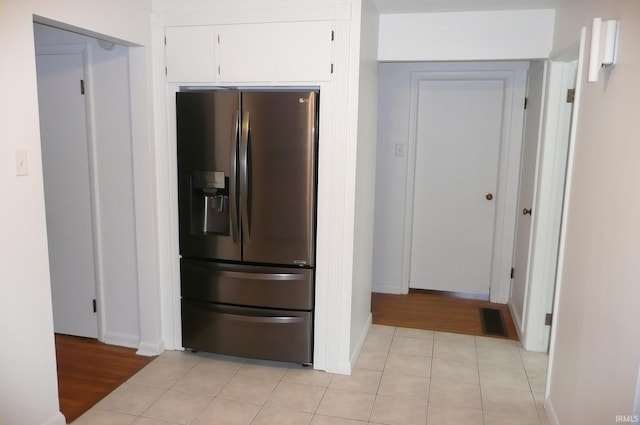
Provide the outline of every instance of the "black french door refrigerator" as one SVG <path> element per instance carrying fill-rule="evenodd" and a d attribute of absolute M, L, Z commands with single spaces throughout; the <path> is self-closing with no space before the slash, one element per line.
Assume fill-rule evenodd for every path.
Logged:
<path fill-rule="evenodd" d="M 178 182 L 182 339 L 184 348 L 244 357 L 304 363 L 312 363 L 313 330 L 317 149 L 317 119 L 318 92 L 310 90 L 220 90 L 179 91 L 176 95 L 177 129 Z"/>

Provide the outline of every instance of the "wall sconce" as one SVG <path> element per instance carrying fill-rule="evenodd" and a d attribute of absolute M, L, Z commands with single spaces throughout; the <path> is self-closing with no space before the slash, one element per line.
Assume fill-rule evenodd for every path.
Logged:
<path fill-rule="evenodd" d="M 601 18 L 593 18 L 588 76 L 588 82 L 597 82 L 601 68 L 615 65 L 617 57 L 617 45 L 619 26 L 619 21 L 614 20 L 610 20 L 603 22 Z"/>

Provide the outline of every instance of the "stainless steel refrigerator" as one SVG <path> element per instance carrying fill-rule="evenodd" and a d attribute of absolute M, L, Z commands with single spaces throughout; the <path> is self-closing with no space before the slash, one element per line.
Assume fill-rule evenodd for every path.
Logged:
<path fill-rule="evenodd" d="M 184 348 L 237 356 L 304 363 L 312 363 L 316 208 L 318 92 L 303 90 L 221 90 L 180 91 L 176 95 L 182 332 L 182 340 Z"/>

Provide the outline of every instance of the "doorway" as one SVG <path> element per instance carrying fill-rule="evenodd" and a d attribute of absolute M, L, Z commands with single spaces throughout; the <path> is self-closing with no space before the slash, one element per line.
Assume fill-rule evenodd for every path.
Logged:
<path fill-rule="evenodd" d="M 518 205 L 516 211 L 517 219 L 511 285 L 511 293 L 509 301 L 514 319 L 518 327 L 518 331 L 522 333 L 523 313 L 525 309 L 528 267 L 530 261 L 532 217 L 538 214 L 537 209 L 532 209 L 536 182 L 536 171 L 541 141 L 541 131 L 544 97 L 544 88 L 547 72 L 547 62 L 539 62 L 533 64 L 528 74 L 527 95 L 527 107 L 525 113 L 525 122 L 523 134 L 523 142 L 522 159 L 519 182 Z"/>
<path fill-rule="evenodd" d="M 129 48 L 44 24 L 34 23 L 39 88 L 50 87 L 39 92 L 45 195 L 54 311 L 64 312 L 67 321 L 76 325 L 92 323 L 93 332 L 87 333 L 74 328 L 60 328 L 56 317 L 55 330 L 62 333 L 93 337 L 110 344 L 138 348 L 140 333 L 138 294 L 137 251 L 133 172 L 133 153 L 129 64 Z M 57 257 L 65 257 L 65 272 L 72 277 L 83 276 L 70 286 L 69 279 L 59 279 L 55 274 Z M 81 248 L 70 244 L 73 237 L 83 240 Z M 71 135 L 75 135 L 74 144 L 70 144 Z M 64 177 L 55 185 L 55 177 Z M 55 186 L 57 192 L 48 191 Z M 77 106 L 71 105 L 74 98 Z M 55 81 L 66 81 L 64 85 Z M 56 211 L 58 216 L 49 214 Z"/>
<path fill-rule="evenodd" d="M 102 382 L 97 366 L 92 369 L 92 389 L 81 393 L 77 391 L 78 386 L 86 385 L 86 369 L 78 368 L 80 364 L 93 364 L 100 355 L 92 356 L 88 346 L 111 352 L 125 352 L 133 358 L 140 339 L 135 210 L 133 183 L 133 161 L 129 79 L 128 48 L 44 24 L 34 23 L 45 200 L 55 338 L 57 354 L 59 393 L 63 410 L 68 419 L 79 414 L 77 407 L 95 403 L 96 390 L 102 383 L 113 389 L 113 381 Z M 69 341 L 74 341 L 78 348 L 69 348 Z M 149 359 L 141 357 L 137 361 L 144 363 Z"/>
<path fill-rule="evenodd" d="M 518 325 L 522 343 L 527 350 L 543 352 L 547 352 L 550 345 L 550 335 L 553 322 L 553 311 L 557 271 L 559 266 L 560 240 L 563 212 L 567 187 L 566 180 L 571 161 L 570 154 L 577 111 L 576 105 L 580 89 L 580 71 L 584 56 L 585 36 L 583 31 L 580 41 L 548 62 L 544 98 L 544 120 L 541 129 L 541 142 L 537 170 L 535 195 L 533 199 L 533 208 L 530 251 L 523 282 L 514 282 L 514 293 L 523 300 L 517 303 L 510 302 L 514 317 L 519 315 L 521 321 Z"/>
<path fill-rule="evenodd" d="M 54 327 L 56 333 L 93 338 L 98 338 L 98 327 L 96 289 L 96 264 L 95 239 L 96 233 L 94 164 L 91 160 L 92 151 L 89 139 L 91 124 L 87 110 L 89 100 L 84 88 L 86 77 L 87 46 L 82 44 L 69 44 L 53 47 L 39 47 L 36 52 L 43 172 Z"/>
<path fill-rule="evenodd" d="M 533 157 L 527 176 L 534 199 L 522 199 L 523 205 L 513 203 L 509 210 L 516 228 L 516 217 L 523 215 L 529 222 L 517 240 L 523 245 L 514 276 L 519 278 L 515 288 L 511 287 L 511 269 L 515 245 L 505 253 L 508 269 L 498 269 L 499 278 L 504 279 L 496 292 L 491 287 L 491 301 L 509 305 L 524 346 L 529 350 L 546 352 L 548 347 L 550 327 L 544 323 L 553 306 L 553 286 L 558 250 L 558 238 L 561 220 L 569 129 L 571 125 L 572 104 L 567 102 L 567 90 L 576 86 L 577 46 L 571 59 L 556 58 L 544 66 L 544 62 L 534 63 L 530 73 L 533 80 L 528 114 L 534 141 L 532 149 L 525 156 Z M 424 70 L 411 70 L 402 81 L 381 63 L 380 78 L 381 118 L 379 132 L 377 170 L 376 217 L 374 239 L 374 274 L 373 292 L 392 294 L 405 294 L 409 291 L 410 269 L 415 262 L 411 244 L 405 242 L 411 240 L 415 227 L 410 227 L 415 209 L 406 207 L 403 213 L 401 205 L 410 205 L 410 197 L 414 192 L 412 174 L 409 170 L 414 159 L 421 154 L 412 149 L 411 140 L 416 136 L 409 131 L 417 120 L 406 105 L 412 95 L 411 86 L 406 82 Z M 515 177 L 510 182 L 519 185 L 520 162 L 512 162 L 518 165 Z M 541 108 L 544 116 L 533 119 L 532 110 Z M 545 142 L 538 153 L 538 138 Z M 455 271 L 457 265 L 449 263 L 446 267 Z M 422 64 L 411 64 L 406 66 L 433 66 Z M 403 194 L 397 188 L 407 188 Z M 416 180 L 421 179 L 415 170 Z M 522 133 L 517 137 L 520 144 Z"/>
<path fill-rule="evenodd" d="M 476 188 L 477 194 L 464 196 L 473 200 L 470 206 L 454 208 L 457 219 L 452 221 L 452 226 L 466 226 L 474 222 L 476 210 L 485 208 L 489 211 L 482 223 L 492 221 L 488 226 L 481 224 L 484 241 L 482 248 L 466 250 L 473 258 L 458 257 L 448 260 L 442 273 L 452 275 L 476 260 L 475 256 L 484 255 L 484 259 L 476 262 L 482 265 L 483 279 L 471 278 L 466 279 L 480 281 L 484 290 L 474 290 L 489 295 L 492 302 L 506 303 L 509 296 L 515 210 L 520 156 L 524 101 L 528 62 L 484 62 L 422 63 L 380 63 L 379 68 L 379 99 L 379 114 L 374 235 L 373 288 L 375 292 L 406 294 L 409 290 L 413 267 L 421 267 L 422 255 L 415 250 L 416 233 L 423 215 L 420 208 L 415 209 L 417 188 L 423 181 L 418 140 L 419 126 L 420 85 L 450 81 L 480 81 L 480 87 L 490 85 L 495 90 L 502 89 L 502 110 L 492 118 L 500 122 L 499 138 L 498 159 L 493 148 L 493 180 L 486 189 Z M 456 252 L 466 241 L 444 235 L 430 250 Z M 448 168 L 449 175 L 433 183 L 446 185 L 458 177 L 459 168 L 454 165 Z M 455 105 L 448 113 L 450 126 L 461 127 L 462 121 L 456 121 L 458 109 L 464 109 L 467 105 Z M 484 149 L 477 149 L 481 152 L 478 161 L 468 160 L 473 166 L 485 160 Z M 429 224 L 433 233 L 440 228 L 440 220 L 436 219 Z M 461 192 L 457 189 L 447 188 L 446 192 Z M 426 196 L 423 202 L 428 203 L 435 201 Z M 420 238 L 429 242 L 430 236 Z M 437 101 L 431 108 L 438 108 Z"/>

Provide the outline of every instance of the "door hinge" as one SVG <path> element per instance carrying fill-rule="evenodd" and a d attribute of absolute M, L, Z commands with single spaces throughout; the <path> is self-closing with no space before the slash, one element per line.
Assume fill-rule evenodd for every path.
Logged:
<path fill-rule="evenodd" d="M 168 74 L 168 69 L 165 65 L 165 76 L 169 75 Z"/>
<path fill-rule="evenodd" d="M 330 73 L 333 74 L 334 72 L 334 64 L 332 63 L 330 67 Z"/>
<path fill-rule="evenodd" d="M 333 29 L 331 32 L 331 41 L 334 41 L 335 39 L 335 34 Z"/>
<path fill-rule="evenodd" d="M 82 78 L 80 81 L 80 89 L 81 95 L 84 95 L 85 93 L 85 86 L 84 81 Z"/>
<path fill-rule="evenodd" d="M 528 97 L 525 97 L 524 102 L 524 107 L 525 111 L 527 109 L 528 101 Z"/>
<path fill-rule="evenodd" d="M 545 326 L 551 326 L 552 324 L 553 315 L 551 313 L 547 313 L 545 317 Z"/>
<path fill-rule="evenodd" d="M 96 313 L 97 311 L 97 304 L 96 299 L 93 299 L 92 301 L 93 313 Z"/>
<path fill-rule="evenodd" d="M 217 43 L 220 44 L 220 36 L 218 33 L 217 38 Z"/>
<path fill-rule="evenodd" d="M 513 279 L 514 277 L 514 271 L 515 271 L 513 267 L 512 266 L 510 273 L 510 279 Z"/>
<path fill-rule="evenodd" d="M 567 95 L 566 102 L 569 103 L 574 103 L 575 101 L 575 89 L 568 89 L 567 91 Z"/>
<path fill-rule="evenodd" d="M 165 47 L 167 44 L 167 39 L 165 35 L 164 40 Z"/>

